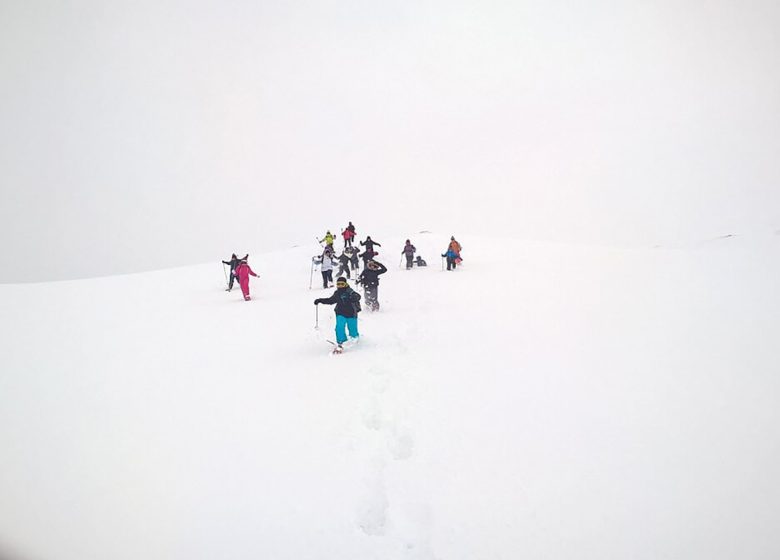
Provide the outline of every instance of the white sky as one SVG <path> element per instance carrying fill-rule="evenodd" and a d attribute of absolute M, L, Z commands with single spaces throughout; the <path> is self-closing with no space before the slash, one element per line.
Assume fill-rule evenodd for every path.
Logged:
<path fill-rule="evenodd" d="M 240 1 L 0 1 L 0 237 L 3 242 L 0 282 L 36 281 L 118 273 L 217 259 L 245 247 L 282 248 L 354 221 L 361 233 L 434 229 L 455 233 L 488 229 L 512 236 L 624 244 L 656 244 L 753 230 L 771 232 L 780 228 L 780 4 L 774 1 L 589 1 L 294 1 L 283 3 Z"/>

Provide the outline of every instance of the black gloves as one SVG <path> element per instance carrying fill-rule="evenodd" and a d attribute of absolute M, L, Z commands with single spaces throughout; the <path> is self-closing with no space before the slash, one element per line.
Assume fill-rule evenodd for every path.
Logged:
<path fill-rule="evenodd" d="M 321 299 L 315 299 L 314 302 L 315 305 L 319 304 L 320 302 L 321 304 Z"/>

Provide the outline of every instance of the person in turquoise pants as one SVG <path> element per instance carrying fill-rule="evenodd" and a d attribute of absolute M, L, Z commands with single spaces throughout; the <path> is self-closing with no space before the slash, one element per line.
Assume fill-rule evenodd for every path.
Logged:
<path fill-rule="evenodd" d="M 347 331 L 349 332 L 349 337 L 356 339 L 359 337 L 357 316 L 360 310 L 360 302 L 361 296 L 349 287 L 346 278 L 342 276 L 337 279 L 336 285 L 337 289 L 330 298 L 319 298 L 314 300 L 314 305 L 321 304 L 335 305 L 336 319 L 336 325 L 335 329 L 336 337 L 336 341 L 339 347 L 348 340 Z"/>

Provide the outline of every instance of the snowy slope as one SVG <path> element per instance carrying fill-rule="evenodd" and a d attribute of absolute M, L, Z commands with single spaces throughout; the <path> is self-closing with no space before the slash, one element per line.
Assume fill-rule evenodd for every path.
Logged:
<path fill-rule="evenodd" d="M 776 528 L 780 509 L 779 330 L 780 237 L 718 239 L 688 247 L 634 250 L 463 237 L 465 267 L 453 273 L 442 272 L 438 256 L 449 236 L 429 234 L 412 237 L 430 267 L 409 272 L 397 268 L 403 239 L 382 238 L 381 258 L 389 268 L 380 287 L 381 312 L 361 314 L 361 345 L 338 357 L 329 357 L 333 310 L 320 308 L 320 333 L 315 332 L 313 299 L 331 292 L 308 288 L 312 246 L 251 257 L 253 302 L 242 302 L 238 289 L 226 294 L 220 264 L 73 282 L 0 286 L 0 548 L 11 557 L 47 560 L 293 559 L 464 559 L 569 558 L 770 559 L 780 557 Z"/>

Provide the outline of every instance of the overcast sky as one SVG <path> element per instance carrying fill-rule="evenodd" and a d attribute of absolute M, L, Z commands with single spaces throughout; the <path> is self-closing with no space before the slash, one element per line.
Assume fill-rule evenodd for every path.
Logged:
<path fill-rule="evenodd" d="M 227 257 L 233 250 L 284 248 L 354 221 L 361 233 L 437 229 L 447 234 L 491 230 L 497 235 L 621 244 L 658 244 L 752 230 L 770 233 L 780 228 L 780 5 L 775 1 L 626 1 L 354 0 L 269 2 L 245 1 L 0 1 L 0 232 L 3 243 L 0 282 L 40 281 L 137 271 Z"/>

